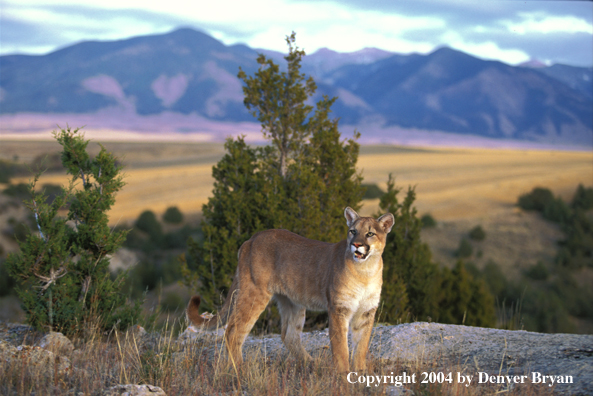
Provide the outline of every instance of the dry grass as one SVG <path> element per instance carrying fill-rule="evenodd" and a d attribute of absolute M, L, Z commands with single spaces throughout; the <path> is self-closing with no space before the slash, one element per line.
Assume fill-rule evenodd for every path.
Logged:
<path fill-rule="evenodd" d="M 396 184 L 405 188 L 409 185 L 416 186 L 418 210 L 421 214 L 429 212 L 439 221 L 470 219 L 480 221 L 501 214 L 510 213 L 519 195 L 529 191 L 536 186 L 545 186 L 568 199 L 579 183 L 590 185 L 593 178 L 593 152 L 463 149 L 417 149 L 392 146 L 363 146 L 358 164 L 366 183 L 377 183 L 384 188 L 389 172 L 396 176 Z M 160 212 L 175 204 L 184 212 L 198 212 L 211 194 L 212 186 L 211 168 L 224 153 L 222 143 L 162 143 L 106 142 L 105 147 L 123 159 L 127 184 L 117 198 L 117 202 L 111 213 L 112 223 L 136 218 L 145 208 Z M 29 160 L 45 152 L 60 150 L 55 142 L 3 141 L 0 158 L 12 158 L 16 155 L 23 160 Z M 67 179 L 61 175 L 45 175 L 39 183 L 64 183 Z M 364 202 L 363 214 L 374 213 L 378 207 L 378 199 Z M 26 177 L 17 181 L 27 181 Z"/>
<path fill-rule="evenodd" d="M 529 191 L 536 186 L 548 187 L 565 198 L 571 198 L 578 184 L 591 185 L 593 178 L 593 152 L 543 151 L 534 150 L 436 149 L 403 150 L 396 147 L 372 147 L 363 147 L 358 166 L 362 170 L 366 183 L 377 183 L 385 187 L 388 172 L 394 174 L 398 186 L 416 186 L 417 198 L 417 206 L 420 213 L 430 213 L 438 220 L 479 219 L 491 217 L 500 213 L 508 212 L 516 202 L 518 196 Z M 367 206 L 369 210 L 373 211 L 378 202 L 374 202 Z"/>
<path fill-rule="evenodd" d="M 352 395 L 366 394 L 373 395 L 398 394 L 395 385 L 383 383 L 379 386 L 348 382 L 346 374 L 338 374 L 333 371 L 329 349 L 325 350 L 311 363 L 304 365 L 291 358 L 272 360 L 255 351 L 247 353 L 244 365 L 237 369 L 227 367 L 222 344 L 195 343 L 182 348 L 176 341 L 172 330 L 164 330 L 150 346 L 143 345 L 143 338 L 137 337 L 135 332 L 113 333 L 105 337 L 91 337 L 74 341 L 78 348 L 68 356 L 73 367 L 66 372 L 60 373 L 55 370 L 44 371 L 25 358 L 0 371 L 0 393 L 6 395 L 52 395 L 61 394 L 90 395 L 101 394 L 104 389 L 120 384 L 147 384 L 159 386 L 169 395 Z M 457 382 L 457 373 L 464 375 L 475 374 L 470 364 L 449 365 L 445 370 L 440 361 L 419 361 L 405 367 L 397 362 L 381 361 L 370 356 L 368 372 L 364 375 L 401 376 L 404 371 L 410 376 L 415 375 L 415 383 L 402 385 L 404 389 L 412 390 L 415 395 L 478 395 L 504 393 L 510 395 L 541 395 L 552 394 L 553 389 L 543 385 L 524 384 L 512 387 L 499 384 L 477 384 L 476 376 L 470 387 Z M 421 383 L 424 373 L 452 373 L 452 382 Z M 206 349 L 215 347 L 214 358 Z M 350 376 L 351 380 L 359 376 Z"/>

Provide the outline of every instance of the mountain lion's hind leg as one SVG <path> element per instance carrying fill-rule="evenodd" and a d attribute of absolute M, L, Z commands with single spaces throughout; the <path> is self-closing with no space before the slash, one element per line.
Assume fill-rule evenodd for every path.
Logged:
<path fill-rule="evenodd" d="M 305 315 L 306 309 L 295 304 L 287 297 L 282 295 L 275 295 L 274 298 L 277 302 L 281 317 L 282 326 L 281 335 L 282 340 L 289 351 L 296 357 L 306 361 L 312 358 L 311 357 L 304 348 L 301 343 L 301 335 L 305 320 Z"/>
<path fill-rule="evenodd" d="M 239 292 L 236 304 L 230 318 L 225 334 L 225 339 L 229 355 L 230 363 L 237 366 L 241 365 L 243 361 L 242 354 L 242 347 L 245 339 L 251 330 L 261 313 L 266 307 L 272 297 L 268 292 L 258 289 L 254 285 L 239 289 Z"/>

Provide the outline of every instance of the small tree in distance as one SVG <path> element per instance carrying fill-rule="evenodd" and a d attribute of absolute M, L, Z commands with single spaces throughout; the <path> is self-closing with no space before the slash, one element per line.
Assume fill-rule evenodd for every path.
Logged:
<path fill-rule="evenodd" d="M 179 224 L 183 222 L 183 215 L 181 211 L 179 210 L 177 206 L 173 206 L 168 208 L 167 209 L 163 215 L 163 220 L 168 223 L 173 224 Z"/>
<path fill-rule="evenodd" d="M 125 328 L 137 320 L 140 310 L 139 302 L 132 306 L 126 304 L 126 297 L 119 291 L 125 275 L 111 281 L 108 268 L 110 255 L 120 247 L 125 239 L 127 231 L 113 231 L 109 228 L 107 212 L 115 202 L 115 195 L 123 186 L 121 168 L 116 165 L 115 158 L 103 148 L 95 158 L 90 158 L 85 149 L 89 142 L 78 130 L 67 129 L 53 134 L 62 147 L 62 163 L 72 177 L 69 187 L 48 204 L 43 193 L 35 193 L 35 186 L 40 174 L 36 175 L 29 188 L 32 197 L 26 204 L 34 214 L 38 233 L 30 232 L 24 241 L 19 241 L 21 252 L 10 255 L 6 263 L 8 271 L 18 282 L 17 292 L 29 323 L 38 329 L 60 331 L 66 334 L 74 334 L 93 325 L 102 330 L 108 330 L 114 327 Z M 59 213 L 67 207 L 68 213 L 67 218 L 60 217 Z M 79 179 L 82 185 L 80 189 L 75 189 L 74 184 Z"/>
<path fill-rule="evenodd" d="M 260 67 L 253 77 L 249 76 L 240 68 L 238 76 L 245 84 L 243 91 L 245 95 L 244 104 L 250 112 L 262 125 L 262 131 L 265 137 L 271 140 L 276 149 L 279 156 L 279 173 L 285 179 L 287 178 L 288 162 L 291 157 L 302 149 L 306 139 L 312 132 L 306 123 L 306 119 L 313 108 L 305 104 L 306 100 L 316 92 L 316 85 L 312 77 L 306 78 L 300 71 L 300 62 L 305 52 L 293 46 L 296 35 L 294 31 L 286 40 L 289 48 L 289 54 L 285 57 L 289 71 L 280 73 L 279 66 L 262 54 L 256 59 Z"/>

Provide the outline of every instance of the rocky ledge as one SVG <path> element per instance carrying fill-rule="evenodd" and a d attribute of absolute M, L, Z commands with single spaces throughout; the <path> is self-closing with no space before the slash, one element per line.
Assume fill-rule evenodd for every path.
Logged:
<path fill-rule="evenodd" d="M 435 373 L 442 372 L 445 376 L 452 372 L 453 381 L 471 381 L 472 385 L 478 383 L 496 383 L 503 389 L 510 389 L 517 383 L 532 383 L 542 387 L 551 387 L 556 394 L 579 395 L 593 395 L 593 335 L 557 334 L 546 334 L 524 331 L 515 331 L 433 323 L 417 322 L 393 326 L 378 325 L 374 328 L 369 349 L 374 357 L 387 362 L 396 362 L 409 369 L 431 366 L 430 371 Z M 248 337 L 245 343 L 244 353 L 255 351 L 271 358 L 284 357 L 288 355 L 279 335 L 262 337 Z M 304 348 L 314 357 L 329 350 L 328 329 L 302 334 Z M 210 342 L 221 337 L 223 332 L 205 332 L 190 327 L 178 337 L 181 343 L 186 344 L 195 341 Z"/>
<path fill-rule="evenodd" d="M 382 363 L 399 365 L 410 373 L 416 372 L 416 382 L 422 382 L 420 370 L 443 374 L 444 379 L 450 372 L 453 382 L 473 385 L 486 382 L 494 384 L 500 392 L 512 389 L 516 383 L 536 384 L 538 389 L 551 389 L 555 394 L 578 395 L 593 395 L 593 335 L 555 334 L 545 334 L 523 331 L 514 331 L 432 323 L 417 322 L 393 326 L 378 325 L 374 328 L 369 349 L 371 355 Z M 80 370 L 71 364 L 68 358 L 77 352 L 70 341 L 60 333 L 40 334 L 32 330 L 29 326 L 0 323 L 0 370 L 15 362 L 30 361 L 30 369 L 41 375 L 53 375 L 61 372 L 74 373 Z M 191 326 L 172 342 L 174 359 L 185 359 L 199 347 L 200 353 L 210 357 L 219 356 L 222 343 L 223 330 L 211 332 L 198 330 Z M 278 334 L 264 337 L 248 337 L 244 349 L 245 354 L 254 354 L 271 359 L 286 358 L 288 354 Z M 302 334 L 302 340 L 307 351 L 314 357 L 330 353 L 328 329 Z M 164 394 L 160 388 L 144 385 L 126 384 L 104 390 L 104 394 Z M 162 335 L 148 333 L 137 326 L 133 331 L 141 350 L 155 349 Z M 356 374 L 352 379 L 362 378 Z"/>

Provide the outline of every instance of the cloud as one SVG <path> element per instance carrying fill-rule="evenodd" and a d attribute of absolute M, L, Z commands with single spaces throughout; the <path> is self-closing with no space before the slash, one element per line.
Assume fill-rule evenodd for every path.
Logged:
<path fill-rule="evenodd" d="M 510 64 L 517 64 L 530 60 L 530 55 L 526 52 L 516 48 L 502 48 L 500 45 L 493 41 L 479 41 L 475 42 L 469 41 L 456 32 L 450 31 L 443 35 L 442 41 L 447 43 L 450 47 L 483 59 L 494 60 L 498 60 Z"/>
<path fill-rule="evenodd" d="M 502 21 L 509 31 L 522 35 L 533 33 L 539 34 L 568 33 L 588 33 L 593 35 L 593 24 L 582 18 L 570 15 L 558 16 L 554 16 L 546 15 L 540 12 L 534 13 L 520 13 L 519 15 L 523 20 L 519 22 L 507 21 Z"/>
<path fill-rule="evenodd" d="M 286 51 L 285 36 L 296 30 L 298 45 L 311 53 L 323 46 L 341 52 L 352 52 L 368 46 L 400 53 L 426 53 L 444 45 L 468 52 L 479 57 L 514 63 L 531 58 L 591 66 L 593 62 L 593 8 L 589 2 L 569 1 L 522 1 L 416 0 L 412 1 L 366 0 L 319 1 L 305 0 L 273 0 L 189 2 L 182 0 L 153 1 L 149 0 L 24 0 L 3 0 L 1 17 L 2 29 L 2 53 L 41 53 L 84 40 L 113 40 L 148 34 L 164 33 L 181 26 L 201 30 L 228 45 L 242 43 L 251 47 Z"/>
<path fill-rule="evenodd" d="M 106 9 L 84 6 L 43 4 L 36 6 L 24 4 L 11 4 L 7 2 L 3 6 L 0 22 L 2 23 L 2 53 L 43 53 L 84 40 L 113 40 L 129 38 L 134 36 L 167 32 L 187 22 L 186 19 L 156 14 L 149 11 L 130 9 Z"/>

